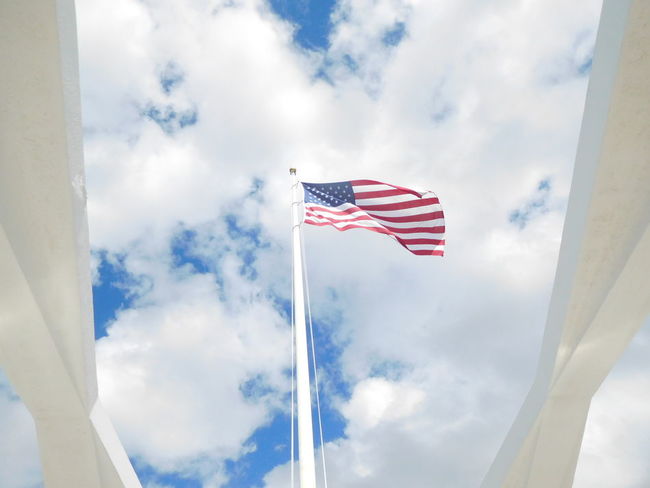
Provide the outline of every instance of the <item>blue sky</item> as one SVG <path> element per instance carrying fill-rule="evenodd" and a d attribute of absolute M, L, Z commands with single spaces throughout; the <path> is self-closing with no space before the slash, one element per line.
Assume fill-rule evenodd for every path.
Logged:
<path fill-rule="evenodd" d="M 258 428 L 246 442 L 255 445 L 255 450 L 239 459 L 226 461 L 226 469 L 230 479 L 224 488 L 253 487 L 262 486 L 263 476 L 276 466 L 287 462 L 290 456 L 289 441 L 290 417 L 284 412 L 277 412 L 269 424 Z M 107 335 L 107 329 L 120 311 L 131 306 L 135 297 L 129 290 L 128 282 L 137 279 L 125 272 L 118 256 L 107 260 L 105 253 L 99 251 L 98 279 L 93 288 L 95 319 L 95 334 L 97 339 Z M 275 14 L 294 25 L 294 42 L 308 50 L 326 51 L 329 45 L 329 34 L 332 27 L 331 17 L 335 1 L 320 2 L 273 0 L 268 3 Z M 246 229 L 239 226 L 236 215 L 225 215 L 228 233 L 236 241 L 247 241 L 237 252 L 241 254 L 242 260 L 241 273 L 251 279 L 255 279 L 257 272 L 254 265 L 257 250 L 269 244 L 260 240 L 259 229 Z M 171 105 L 159 107 L 152 104 L 144 108 L 142 114 L 157 123 L 165 133 L 170 134 L 197 123 L 199 118 L 195 108 L 179 112 Z M 185 229 L 174 238 L 171 251 L 175 266 L 190 266 L 196 273 L 214 273 L 214 279 L 219 282 L 219 269 L 210 269 L 207 263 L 191 253 L 191 242 L 195 234 L 191 229 Z M 152 481 L 181 488 L 202 486 L 200 480 L 196 478 L 157 473 L 151 466 L 139 463 L 135 458 L 134 465 L 143 483 Z M 320 367 L 336 375 L 338 350 L 316 321 L 314 325 L 318 348 L 318 360 Z M 331 441 L 344 435 L 344 423 L 340 414 L 333 407 L 325 394 L 322 405 L 323 433 L 325 441 Z M 174 63 L 169 63 L 162 72 L 160 82 L 164 93 L 169 94 L 185 80 L 182 69 Z M 396 44 L 403 35 L 404 26 L 401 22 L 396 28 L 386 33 L 386 42 Z M 286 317 L 289 318 L 288 302 L 284 300 L 278 303 Z M 345 384 L 335 384 L 340 395 L 346 391 Z M 261 180 L 256 180 L 255 186 L 262 185 Z M 316 448 L 321 442 L 316 438 Z"/>
<path fill-rule="evenodd" d="M 306 49 L 321 50 L 326 50 L 329 45 L 329 34 L 332 27 L 331 15 L 336 2 L 331 0 L 325 0 L 317 2 L 312 2 L 308 0 L 271 0 L 269 4 L 274 12 L 279 16 L 295 25 L 296 29 L 294 35 L 295 42 Z"/>
<path fill-rule="evenodd" d="M 151 221 L 142 210 L 148 235 L 126 232 L 123 239 L 97 225 L 91 225 L 98 267 L 94 295 L 100 366 L 104 350 L 132 347 L 115 340 L 139 322 L 132 317 L 149 314 L 163 320 L 174 299 L 183 302 L 182 290 L 197 281 L 217 303 L 209 306 L 234 319 L 253 306 L 270 310 L 281 334 L 288 334 L 289 298 L 287 236 L 273 226 L 283 222 L 276 210 L 279 175 L 268 174 L 271 166 L 286 172 L 287 162 L 302 158 L 315 162 L 298 166 L 313 179 L 343 179 L 352 172 L 345 162 L 361 158 L 360 174 L 399 179 L 399 172 L 384 170 L 356 147 L 368 135 L 363 126 L 372 124 L 372 105 L 387 113 L 388 128 L 395 125 L 412 157 L 429 159 L 450 134 L 472 129 L 463 120 L 466 104 L 461 69 L 444 60 L 444 50 L 420 51 L 422 72 L 399 72 L 400 65 L 428 27 L 409 2 L 321 2 L 274 0 L 257 4 L 257 13 L 242 6 L 217 8 L 211 31 L 224 31 L 227 21 L 236 29 L 253 29 L 251 38 L 212 39 L 214 50 L 202 62 L 205 67 L 219 57 L 212 74 L 195 64 L 184 50 L 175 47 L 153 64 L 157 94 L 145 85 L 135 97 L 134 127 L 123 135 L 135 151 L 153 146 L 146 139 L 161 140 L 155 162 L 142 163 L 140 174 L 157 183 L 159 169 L 170 165 L 168 154 L 180 154 L 172 179 L 144 191 L 143 196 L 172 185 L 170 194 L 154 201 L 150 211 L 169 212 Z M 455 414 L 421 393 L 428 388 L 445 391 L 459 412 L 466 408 L 455 384 L 470 372 L 459 370 L 439 378 L 429 373 L 442 365 L 404 351 L 412 341 L 433 341 L 442 361 L 461 364 L 447 349 L 464 335 L 448 330 L 447 321 L 455 321 L 452 305 L 438 302 L 438 312 L 419 319 L 417 298 L 409 297 L 409 283 L 418 283 L 427 273 L 444 274 L 441 280 L 464 282 L 437 263 L 412 263 L 385 242 L 358 235 L 334 236 L 306 231 L 313 292 L 318 359 L 322 374 L 324 439 L 349 456 L 358 449 L 358 439 L 385 431 L 385 441 L 408 453 L 410 442 L 401 429 L 418 418 L 421 401 L 440 411 L 439 423 L 452 422 Z M 205 448 L 178 456 L 170 445 L 164 452 L 143 442 L 124 441 L 143 482 L 173 487 L 220 486 L 227 488 L 276 486 L 289 458 L 286 357 L 274 366 L 243 367 L 233 393 L 252 416 L 229 445 L 204 441 Z M 566 195 L 566 177 L 580 109 L 577 103 L 566 129 L 553 131 L 555 145 L 541 151 L 551 162 L 510 169 L 520 189 L 495 217 L 501 230 L 491 239 L 536 239 L 543 226 L 559 226 Z M 568 85 L 588 72 L 592 24 L 577 22 L 574 32 L 562 32 L 567 44 L 542 50 L 531 70 L 535 84 L 562 85 L 567 97 L 584 90 L 584 80 L 573 88 Z M 544 129 L 507 110 L 501 123 L 476 147 L 483 165 L 504 157 L 513 161 L 526 157 Z M 347 118 L 350 129 L 341 133 L 320 128 L 319 117 L 305 119 L 316 131 L 302 153 L 297 140 L 304 137 L 291 118 L 306 109 L 324 114 L 346 96 L 347 112 L 328 114 L 334 125 Z M 256 80 L 265 57 L 253 48 L 259 41 L 276 60 L 287 56 L 302 60 L 284 72 L 303 71 L 304 81 L 297 82 L 274 70 L 276 77 Z M 430 181 L 417 165 L 412 167 L 413 186 L 430 185 L 447 195 L 451 229 L 464 227 L 454 209 L 454 174 Z M 192 170 L 212 178 L 202 167 L 230 165 L 234 170 L 220 172 L 212 198 L 182 170 L 188 155 L 201 163 Z M 414 403 L 401 426 L 373 410 L 373 403 L 388 402 L 394 394 Z M 403 299 L 376 312 L 366 310 L 392 281 L 403 274 Z M 348 264 L 328 268 L 323 257 L 368 247 L 372 250 L 363 261 L 353 257 Z M 144 14 L 162 31 L 176 26 L 168 11 L 149 6 Z M 167 326 L 149 324 L 149 339 L 182 362 L 185 355 L 157 338 Z M 532 266 L 529 291 L 549 286 L 550 275 Z M 93 179 L 104 173 L 91 157 L 88 178 L 100 194 L 110 186 Z M 201 389 L 188 388 L 184 400 L 189 415 L 202 411 L 191 402 L 200 401 Z M 410 330 L 403 331 L 401 302 L 415 308 Z M 515 269 L 500 275 L 502 293 L 518 281 Z M 330 161 L 318 160 L 310 145 L 339 153 Z M 404 156 L 390 153 L 390 141 L 396 134 L 391 128 L 384 137 L 389 153 L 378 158 L 387 161 Z M 265 118 L 267 102 L 280 108 L 280 121 Z M 182 371 L 199 365 L 178 363 L 180 385 L 191 380 Z M 360 288 L 358 274 L 371 273 L 374 286 Z M 240 98 L 237 83 L 255 90 L 251 99 Z M 452 234 L 449 261 L 461 253 Z M 200 20 L 188 11 L 183 14 L 201 32 Z M 251 81 L 234 81 L 240 65 Z M 320 103 L 318 91 L 331 90 L 332 99 Z M 175 393 L 154 370 L 147 375 Z M 228 408 L 214 404 L 214 414 L 228 416 Z M 123 429 L 133 421 L 117 416 L 116 426 Z M 541 258 L 535 252 L 517 257 L 525 262 Z M 411 85 L 413 97 L 405 98 L 399 87 Z M 225 69 L 231 71 L 230 85 L 220 84 Z M 237 55 L 220 54 L 220 41 Z M 287 140 L 287 149 L 276 149 L 275 139 Z M 450 152 L 452 159 L 464 157 L 458 147 Z M 102 127 L 102 116 L 86 125 Z M 245 102 L 231 107 L 224 97 Z M 191 308 L 208 306 L 201 301 L 191 301 Z M 336 175 L 325 170 L 329 166 L 340 167 Z M 462 23 L 451 9 L 445 15 Z M 437 344 L 450 333 L 448 346 Z M 374 428 L 375 414 L 384 420 Z M 183 211 L 166 203 L 178 201 Z M 124 165 L 123 176 L 128 178 L 131 170 Z M 189 191 L 177 191 L 177 181 Z M 418 86 L 418 77 L 431 80 Z M 471 162 L 458 172 L 471 171 Z M 494 307 L 488 301 L 475 307 Z M 372 269 L 382 261 L 381 273 Z M 307 89 L 298 101 L 291 98 Z M 469 52 L 481 48 L 469 43 Z M 513 383 L 525 386 L 523 377 Z M 558 56 L 555 65 L 547 56 Z M 230 177 L 236 185 L 223 184 Z M 511 137 L 523 140 L 512 145 Z M 507 367 L 491 364 L 488 369 Z"/>
<path fill-rule="evenodd" d="M 304 229 L 322 393 L 329 484 L 344 488 L 446 485 L 461 488 L 478 486 L 530 385 L 535 370 L 561 234 L 600 7 L 598 0 L 504 2 L 383 0 L 158 2 L 85 0 L 76 3 L 90 235 L 93 261 L 96 351 L 99 395 L 145 488 L 277 488 L 288 486 L 290 305 L 289 166 L 308 182 L 371 178 L 438 194 L 447 217 L 447 247 L 444 259 L 420 259 L 374 233 L 316 228 Z M 625 397 L 623 418 L 589 421 L 586 434 L 608 454 L 580 459 L 575 487 L 604 488 L 620 485 L 597 467 L 609 463 L 639 486 L 648 480 L 643 456 L 624 458 L 621 452 L 647 453 L 637 435 L 647 396 L 625 396 L 639 363 L 638 347 L 633 366 L 624 367 L 598 402 L 606 406 Z M 40 477 L 35 435 L 21 403 L 0 389 L 0 423 L 14 450 L 0 442 L 0 484 L 9 488 L 34 488 Z"/>
<path fill-rule="evenodd" d="M 229 479 L 223 488 L 263 487 L 263 476 L 276 466 L 287 462 L 290 458 L 290 417 L 286 411 L 278 411 L 263 425 L 256 429 L 246 441 L 247 445 L 255 446 L 254 450 L 234 460 L 226 460 L 225 469 Z M 143 281 L 142 277 L 131 275 L 125 269 L 123 256 L 107 256 L 106 252 L 98 251 L 95 256 L 98 261 L 93 293 L 95 322 L 95 335 L 97 339 L 108 336 L 111 324 L 121 312 L 131 307 L 142 297 L 133 292 L 133 283 Z M 255 265 L 258 251 L 267 249 L 270 245 L 264 239 L 258 226 L 247 228 L 239 224 L 236 214 L 228 214 L 223 217 L 228 235 L 232 241 L 220 249 L 216 244 L 212 250 L 216 255 L 233 252 L 239 256 L 241 263 L 239 270 L 240 275 L 254 282 L 259 275 Z M 191 229 L 181 229 L 171 240 L 171 267 L 183 269 L 194 274 L 208 274 L 218 285 L 223 284 L 218 261 L 194 253 L 199 231 Z M 348 391 L 346 383 L 338 378 L 340 347 L 331 338 L 331 328 L 340 326 L 340 322 L 325 323 L 315 320 L 313 325 L 319 368 L 328 375 L 330 388 L 335 388 L 336 396 L 345 396 Z M 143 484 L 153 482 L 178 488 L 193 488 L 203 486 L 200 478 L 184 473 L 163 473 L 134 457 L 132 462 Z M 324 441 L 328 442 L 344 436 L 344 420 L 334 407 L 327 394 L 321 394 L 321 411 Z M 253 378 L 240 386 L 242 396 L 254 401 L 267 387 L 262 376 Z M 286 295 L 275 297 L 275 305 L 287 321 L 286 333 L 289 334 L 291 305 Z M 320 447 L 320 440 L 316 431 L 315 446 Z M 259 188 L 263 182 L 256 181 L 254 187 Z M 314 409 L 314 421 L 317 422 L 317 411 Z M 228 296 L 221 296 L 221 300 L 228 301 Z M 146 298 L 147 288 L 142 293 Z"/>

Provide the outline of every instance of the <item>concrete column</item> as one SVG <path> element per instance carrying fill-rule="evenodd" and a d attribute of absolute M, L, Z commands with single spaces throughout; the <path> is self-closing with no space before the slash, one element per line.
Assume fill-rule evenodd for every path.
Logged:
<path fill-rule="evenodd" d="M 75 17 L 73 0 L 3 0 L 0 4 L 0 65 L 4 66 L 0 87 L 0 365 L 34 417 L 37 431 L 45 484 L 49 488 L 139 487 L 140 483 L 111 425 L 98 402 L 94 349 L 94 335 L 81 128 Z"/>

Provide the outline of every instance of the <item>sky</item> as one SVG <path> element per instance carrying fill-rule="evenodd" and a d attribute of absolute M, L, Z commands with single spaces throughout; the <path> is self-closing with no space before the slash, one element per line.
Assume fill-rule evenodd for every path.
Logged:
<path fill-rule="evenodd" d="M 431 0 L 190 0 L 77 0 L 76 5 L 100 397 L 145 488 L 278 488 L 288 486 L 290 369 L 290 166 L 306 181 L 321 182 L 368 178 L 437 193 L 446 212 L 446 257 L 412 256 L 389 238 L 368 232 L 306 227 L 304 237 L 319 368 L 328 481 L 337 488 L 478 487 L 533 381 L 554 275 L 601 4 L 598 0 Z M 574 484 L 577 488 L 638 488 L 649 485 L 650 324 L 646 323 L 593 400 Z M 33 421 L 5 378 L 0 379 L 0 485 L 7 488 L 34 488 L 42 485 Z"/>

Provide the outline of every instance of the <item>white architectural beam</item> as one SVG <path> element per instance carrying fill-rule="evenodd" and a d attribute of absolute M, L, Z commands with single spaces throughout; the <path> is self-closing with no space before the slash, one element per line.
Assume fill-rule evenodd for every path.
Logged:
<path fill-rule="evenodd" d="M 536 380 L 497 457 L 483 483 L 483 487 L 571 487 L 591 398 L 650 312 L 650 190 L 650 89 L 647 82 L 650 76 L 650 35 L 647 26 L 650 21 L 650 2 L 643 0 L 605 0 L 596 47 L 555 283 Z"/>
<path fill-rule="evenodd" d="M 45 483 L 48 488 L 116 488 L 141 486 L 111 425 L 98 402 L 94 350 L 94 338 L 80 112 L 75 19 L 73 0 L 1 0 L 0 5 L 0 64 L 6 68 L 0 78 L 0 365 L 35 419 Z"/>

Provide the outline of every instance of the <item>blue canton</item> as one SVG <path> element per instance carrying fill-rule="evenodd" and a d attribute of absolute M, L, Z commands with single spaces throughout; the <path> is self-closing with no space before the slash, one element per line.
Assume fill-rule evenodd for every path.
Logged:
<path fill-rule="evenodd" d="M 345 182 L 323 183 L 302 183 L 305 191 L 304 199 L 305 203 L 312 203 L 328 207 L 336 207 L 345 203 L 355 204 L 355 200 L 353 188 L 350 182 L 346 181 Z"/>

